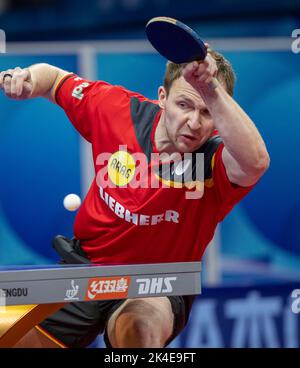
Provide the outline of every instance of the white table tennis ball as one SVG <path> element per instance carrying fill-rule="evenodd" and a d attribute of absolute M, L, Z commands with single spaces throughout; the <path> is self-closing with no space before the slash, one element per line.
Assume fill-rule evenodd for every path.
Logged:
<path fill-rule="evenodd" d="M 63 203 L 64 207 L 69 211 L 75 211 L 79 208 L 81 204 L 81 200 L 79 196 L 75 194 L 69 194 L 64 198 Z"/>

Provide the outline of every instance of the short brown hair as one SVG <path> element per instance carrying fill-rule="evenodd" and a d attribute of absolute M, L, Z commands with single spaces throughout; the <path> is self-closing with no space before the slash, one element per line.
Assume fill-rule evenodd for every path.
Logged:
<path fill-rule="evenodd" d="M 208 53 L 214 58 L 217 64 L 218 71 L 217 74 L 217 79 L 220 81 L 224 81 L 226 85 L 227 92 L 232 96 L 234 91 L 234 87 L 236 79 L 236 77 L 231 64 L 224 56 L 217 52 L 211 49 L 208 49 Z M 185 64 L 176 64 L 172 62 L 168 61 L 164 78 L 164 87 L 168 95 L 173 82 L 177 79 L 180 78 L 182 69 Z"/>

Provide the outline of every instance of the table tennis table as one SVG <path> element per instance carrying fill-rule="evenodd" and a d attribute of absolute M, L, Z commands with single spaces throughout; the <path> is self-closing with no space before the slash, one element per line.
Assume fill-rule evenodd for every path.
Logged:
<path fill-rule="evenodd" d="M 75 302 L 87 302 L 91 301 L 134 298 L 157 297 L 175 295 L 192 295 L 201 293 L 201 262 L 184 262 L 180 263 L 143 264 L 127 265 L 115 265 L 109 266 L 105 265 L 61 265 L 0 267 L 0 347 L 13 346 L 27 331 L 60 308 L 66 303 Z"/>
<path fill-rule="evenodd" d="M 106 266 L 96 265 L 66 265 L 23 267 L 0 267 L 0 296 L 1 304 L 6 306 L 13 305 L 36 304 L 77 301 L 85 301 L 132 298 L 169 295 L 186 295 L 199 294 L 201 290 L 201 283 L 200 276 L 201 262 L 187 262 L 182 263 L 147 264 Z"/>

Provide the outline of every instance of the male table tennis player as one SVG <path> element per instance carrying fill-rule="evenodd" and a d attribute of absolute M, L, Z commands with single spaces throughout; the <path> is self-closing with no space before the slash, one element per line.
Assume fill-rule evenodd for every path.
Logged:
<path fill-rule="evenodd" d="M 168 62 L 163 86 L 158 88 L 158 101 L 153 101 L 119 86 L 114 86 L 102 81 L 89 81 L 49 64 L 37 64 L 24 69 L 17 67 L 0 73 L 0 86 L 7 97 L 20 100 L 42 96 L 62 107 L 73 125 L 84 138 L 92 144 L 96 177 L 76 217 L 74 228 L 75 237 L 80 240 L 82 250 L 91 262 L 109 265 L 199 261 L 213 236 L 216 226 L 253 187 L 269 166 L 269 156 L 263 140 L 253 122 L 232 97 L 235 79 L 231 64 L 215 51 L 209 50 L 204 61 L 178 65 Z M 18 342 L 17 347 L 84 347 L 91 343 L 99 333 L 105 332 L 104 338 L 108 347 L 163 347 L 169 344 L 182 330 L 187 323 L 194 297 L 186 296 L 166 296 L 69 304 L 34 328 Z M 96 164 L 100 153 L 107 152 L 111 155 L 109 173 L 116 171 L 128 181 L 132 167 L 121 169 L 119 150 L 120 145 L 127 146 L 127 154 L 144 153 L 151 165 L 151 153 L 173 153 L 203 152 L 205 159 L 205 184 L 203 197 L 189 200 L 185 194 L 196 189 L 176 184 L 174 177 L 169 188 L 133 188 L 129 186 L 101 187 L 101 180 L 96 176 L 108 163 Z M 214 76 L 218 81 L 210 84 Z M 184 164 L 177 174 L 182 174 Z"/>

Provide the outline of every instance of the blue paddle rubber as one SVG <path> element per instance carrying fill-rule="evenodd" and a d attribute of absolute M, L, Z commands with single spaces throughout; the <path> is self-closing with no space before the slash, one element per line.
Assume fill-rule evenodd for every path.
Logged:
<path fill-rule="evenodd" d="M 166 17 L 156 17 L 149 21 L 146 26 L 146 32 L 148 39 L 154 48 L 165 58 L 177 64 L 186 63 L 196 60 L 203 60 L 207 54 L 207 50 L 199 35 L 189 27 L 183 23 L 174 19 Z"/>

